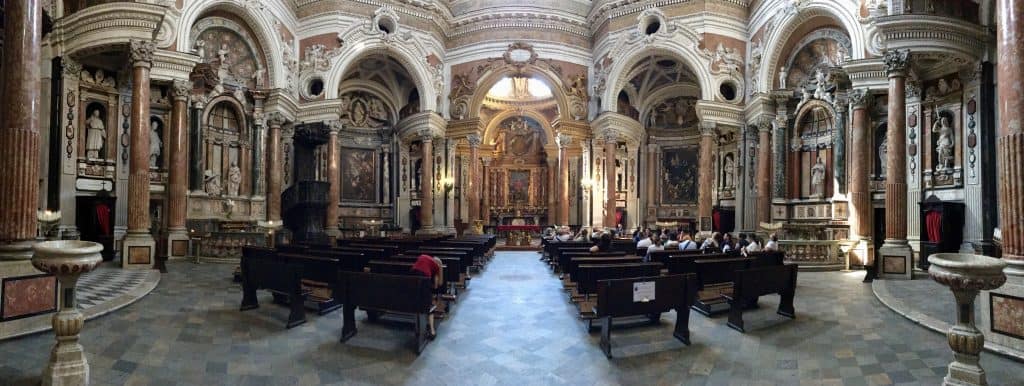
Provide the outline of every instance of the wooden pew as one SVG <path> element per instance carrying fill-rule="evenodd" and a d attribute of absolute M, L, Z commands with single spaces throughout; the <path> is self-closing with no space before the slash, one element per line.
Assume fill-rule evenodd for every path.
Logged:
<path fill-rule="evenodd" d="M 448 257 L 461 259 L 462 263 L 463 273 L 469 274 L 468 267 L 473 264 L 473 257 L 468 250 L 442 249 L 438 249 L 419 249 L 405 250 L 402 254 L 413 255 L 419 255 L 424 254 L 435 257 Z"/>
<path fill-rule="evenodd" d="M 306 322 L 303 302 L 308 292 L 301 290 L 302 265 L 286 258 L 279 258 L 273 249 L 246 246 L 242 248 L 241 271 L 243 294 L 240 311 L 252 310 L 259 307 L 256 291 L 260 289 L 266 289 L 272 292 L 287 295 L 290 306 L 290 312 L 286 324 L 286 328 L 291 328 L 302 324 Z"/>
<path fill-rule="evenodd" d="M 595 252 L 590 252 L 588 248 L 585 250 L 559 250 L 558 260 L 558 264 L 563 274 L 566 273 L 567 268 L 572 269 L 568 267 L 571 263 L 571 259 L 581 257 L 627 257 L 626 253 L 619 251 Z M 632 255 L 627 255 L 630 257 L 637 257 Z"/>
<path fill-rule="evenodd" d="M 642 258 L 635 256 L 609 253 L 605 254 L 588 254 L 571 255 L 567 255 L 568 260 L 564 266 L 563 273 L 563 280 L 569 283 L 574 283 L 578 282 L 577 273 L 578 266 L 582 264 L 614 264 L 637 263 L 642 262 Z"/>
<path fill-rule="evenodd" d="M 647 263 L 637 261 L 626 263 L 619 262 L 608 264 L 581 264 L 577 266 L 575 276 L 578 280 L 576 287 L 571 289 L 571 300 L 575 301 L 580 313 L 581 318 L 592 319 L 593 309 L 596 304 L 596 299 L 592 296 L 597 294 L 597 282 L 602 280 L 657 276 L 661 274 L 662 265 L 658 263 Z"/>
<path fill-rule="evenodd" d="M 739 270 L 748 269 L 753 258 L 723 258 L 694 260 L 698 286 L 698 292 L 692 308 L 706 316 L 727 310 L 727 301 L 722 295 L 732 295 L 735 272 Z"/>
<path fill-rule="evenodd" d="M 428 317 L 433 310 L 432 279 L 424 277 L 409 275 L 395 275 L 359 272 L 339 272 L 340 296 L 344 304 L 341 342 L 346 342 L 357 334 L 355 311 L 357 307 L 366 311 L 371 321 L 382 312 L 389 312 L 413 316 L 416 341 L 415 350 L 417 354 L 421 353 L 430 339 Z"/>
<path fill-rule="evenodd" d="M 797 265 L 775 265 L 736 271 L 734 281 L 734 288 L 732 294 L 722 295 L 728 300 L 730 307 L 728 321 L 728 326 L 740 332 L 745 332 L 742 314 L 744 309 L 751 304 L 755 304 L 760 296 L 771 294 L 780 294 L 780 300 L 777 314 L 790 318 L 795 318 L 795 313 L 793 305 L 797 280 Z"/>
<path fill-rule="evenodd" d="M 673 336 L 685 344 L 690 345 L 690 335 L 688 327 L 689 311 L 693 300 L 692 295 L 696 290 L 695 275 L 671 275 L 605 280 L 598 281 L 597 305 L 595 312 L 597 318 L 601 320 L 601 334 L 600 347 L 608 358 L 612 358 L 611 329 L 614 318 L 637 316 L 647 316 L 656 324 L 660 319 L 660 314 L 674 309 L 677 315 Z M 653 283 L 655 295 L 653 299 L 634 301 L 634 283 Z"/>

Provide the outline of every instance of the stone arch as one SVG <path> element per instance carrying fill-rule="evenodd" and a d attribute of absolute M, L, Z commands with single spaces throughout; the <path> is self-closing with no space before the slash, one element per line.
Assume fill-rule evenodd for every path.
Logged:
<path fill-rule="evenodd" d="M 468 105 L 468 118 L 479 117 L 479 113 L 487 94 L 493 86 L 503 78 L 514 75 L 536 77 L 542 79 L 551 90 L 557 106 L 559 117 L 565 117 L 569 110 L 569 101 L 564 91 L 564 86 L 560 78 L 550 70 L 534 65 L 527 65 L 520 69 L 516 69 L 509 65 L 505 65 L 489 70 L 479 77 L 474 94 Z"/>
<path fill-rule="evenodd" d="M 483 138 L 483 143 L 488 144 L 494 139 L 497 134 L 497 129 L 499 125 L 507 119 L 516 116 L 522 116 L 531 118 L 540 123 L 545 135 L 546 144 L 543 147 L 547 150 L 557 147 L 555 140 L 555 131 L 553 127 L 546 117 L 538 112 L 531 110 L 525 110 L 521 111 L 515 110 L 505 110 L 493 117 L 485 128 Z"/>
<path fill-rule="evenodd" d="M 778 71 L 780 58 L 783 54 L 782 50 L 789 40 L 800 37 L 793 36 L 796 30 L 810 19 L 821 16 L 833 19 L 849 37 L 853 48 L 849 54 L 852 59 L 860 59 L 864 58 L 866 48 L 865 44 L 866 34 L 860 27 L 859 16 L 839 2 L 831 0 L 811 0 L 800 7 L 800 11 L 783 17 L 778 24 L 781 27 L 773 29 L 763 41 L 764 53 L 762 57 L 762 65 L 757 76 L 760 92 L 770 92 L 775 84 L 773 77 Z"/>
<path fill-rule="evenodd" d="M 218 105 L 225 104 L 230 105 L 235 112 L 237 119 L 239 119 L 239 127 L 242 132 L 240 133 L 240 137 L 245 138 L 250 134 L 250 130 L 248 126 L 247 116 L 243 105 L 231 95 L 221 95 L 210 100 L 205 106 L 206 107 L 203 112 L 200 125 L 201 129 L 206 127 L 210 114 Z"/>
<path fill-rule="evenodd" d="M 178 22 L 177 28 L 179 32 L 177 42 L 178 50 L 182 52 L 192 52 L 192 43 L 191 28 L 205 14 L 211 11 L 222 10 L 240 18 L 254 33 L 262 51 L 263 59 L 267 66 L 269 84 L 273 88 L 287 88 L 283 55 L 280 45 L 281 41 L 275 27 L 273 18 L 250 10 L 243 0 L 213 0 L 189 2 L 182 11 L 182 15 Z"/>
<path fill-rule="evenodd" d="M 326 99 L 335 99 L 339 97 L 339 89 L 345 73 L 360 60 L 375 54 L 391 57 L 401 64 L 412 79 L 420 95 L 421 111 L 437 111 L 437 98 L 438 92 L 432 81 L 431 73 L 427 66 L 425 53 L 421 55 L 407 44 L 401 44 L 394 42 L 386 42 L 383 37 L 370 37 L 357 44 L 345 45 L 338 59 L 326 74 L 324 83 L 329 86 L 325 91 Z"/>
<path fill-rule="evenodd" d="M 613 62 L 606 84 L 608 85 L 603 92 L 600 106 L 602 112 L 615 111 L 615 104 L 619 91 L 623 89 L 629 80 L 628 75 L 636 65 L 654 55 L 663 55 L 678 60 L 687 66 L 695 75 L 699 86 L 701 99 L 714 100 L 714 88 L 712 83 L 715 78 L 710 72 L 709 67 L 701 57 L 694 45 L 684 44 L 684 40 L 676 39 L 657 40 L 649 45 L 637 44 L 633 45 L 620 55 L 615 55 L 630 59 L 621 61 Z"/>

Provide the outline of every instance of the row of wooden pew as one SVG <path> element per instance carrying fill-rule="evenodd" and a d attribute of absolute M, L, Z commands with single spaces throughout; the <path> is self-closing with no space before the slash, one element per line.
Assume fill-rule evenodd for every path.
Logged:
<path fill-rule="evenodd" d="M 559 273 L 568 299 L 578 307 L 580 317 L 590 330 L 596 321 L 601 327 L 601 349 L 611 358 L 610 332 L 614 319 L 628 320 L 640 317 L 657 324 L 661 313 L 675 309 L 677 317 L 673 336 L 689 345 L 688 318 L 691 309 L 707 316 L 729 311 L 728 325 L 739 331 L 744 332 L 742 312 L 755 306 L 760 296 L 776 293 L 781 295 L 778 314 L 794 318 L 793 299 L 795 292 L 797 266 L 783 264 L 784 252 L 756 253 L 746 257 L 733 254 L 702 254 L 698 251 L 652 251 L 646 260 L 629 240 L 616 240 L 608 252 L 590 252 L 590 242 L 545 242 L 543 253 L 555 272 Z"/>
<path fill-rule="evenodd" d="M 435 311 L 435 299 L 447 309 L 469 285 L 470 273 L 480 271 L 493 255 L 495 236 L 478 236 L 387 239 L 383 238 L 338 239 L 335 245 L 302 244 L 282 245 L 275 249 L 247 247 L 243 250 L 241 268 L 243 295 L 241 311 L 258 308 L 256 290 L 265 289 L 272 293 L 276 302 L 289 305 L 290 311 L 285 327 L 290 328 L 306 322 L 305 308 L 310 307 L 322 314 L 343 308 L 342 342 L 356 335 L 355 310 L 360 309 L 366 312 L 370 321 L 374 321 L 385 313 L 410 321 L 415 327 L 417 341 L 416 352 L 421 352 L 429 340 L 427 321 L 430 314 Z M 444 285 L 436 292 L 433 288 L 433 280 L 410 270 L 420 253 L 436 257 L 442 261 Z"/>

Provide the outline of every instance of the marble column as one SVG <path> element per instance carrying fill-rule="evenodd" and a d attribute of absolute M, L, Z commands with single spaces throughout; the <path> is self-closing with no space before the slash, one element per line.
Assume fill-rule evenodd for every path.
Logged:
<path fill-rule="evenodd" d="M 433 132 L 428 129 L 424 129 L 419 132 L 422 142 L 422 147 L 421 187 L 421 232 L 428 234 L 434 232 L 433 209 L 433 201 L 434 159 Z"/>
<path fill-rule="evenodd" d="M 286 121 L 285 117 L 281 114 L 277 112 L 271 112 L 267 118 L 267 123 L 269 127 L 267 145 L 267 158 L 266 162 L 267 170 L 267 186 L 266 209 L 267 221 L 281 222 L 281 204 L 282 182 L 283 164 L 281 135 L 282 127 Z"/>
<path fill-rule="evenodd" d="M 645 216 L 648 226 L 653 226 L 657 219 L 656 208 L 656 195 L 658 176 L 656 170 L 656 166 L 658 163 L 658 158 L 657 154 L 660 146 L 654 142 L 647 145 L 647 162 L 646 166 L 647 176 L 646 181 L 644 184 L 647 194 L 646 201 L 647 216 Z M 656 140 L 654 136 L 648 141 L 653 142 Z"/>
<path fill-rule="evenodd" d="M 491 157 L 482 157 L 480 161 L 481 165 L 482 180 L 481 189 L 483 195 L 480 209 L 481 217 L 485 226 L 490 223 L 490 191 L 491 189 L 489 179 L 489 166 L 491 162 Z"/>
<path fill-rule="evenodd" d="M 547 199 L 547 206 L 548 224 L 558 224 L 558 213 L 559 209 L 558 205 L 559 187 L 558 156 L 546 159 L 546 163 L 548 172 L 547 177 L 548 190 Z"/>
<path fill-rule="evenodd" d="M 704 233 L 713 231 L 712 224 L 713 201 L 712 192 L 714 181 L 714 171 L 712 165 L 714 165 L 713 151 L 715 146 L 715 138 L 717 131 L 716 124 L 708 122 L 701 122 L 701 129 L 700 150 L 699 154 L 698 199 L 699 232 Z"/>
<path fill-rule="evenodd" d="M 568 148 L 572 141 L 571 137 L 566 134 L 558 134 L 556 139 L 559 151 L 558 180 L 558 208 L 557 225 L 569 225 L 569 220 L 570 205 L 569 198 L 569 165 Z"/>
<path fill-rule="evenodd" d="M 171 121 L 167 138 L 168 146 L 168 225 L 168 253 L 171 258 L 183 258 L 187 255 L 189 238 L 186 226 L 187 193 L 188 189 L 188 133 L 187 119 L 188 107 L 188 99 L 193 87 L 190 82 L 178 80 L 173 83 L 172 92 L 173 100 Z"/>
<path fill-rule="evenodd" d="M 871 215 L 871 191 L 869 178 L 873 157 L 871 134 L 867 109 L 869 96 L 865 89 L 855 89 L 849 95 L 852 113 L 851 144 L 850 148 L 856 150 L 851 153 L 849 190 L 850 194 L 850 222 L 852 239 L 860 241 L 853 252 L 860 259 L 856 264 L 867 265 L 872 263 L 870 254 L 872 230 Z"/>
<path fill-rule="evenodd" d="M 887 138 L 888 148 L 892 150 L 887 153 L 887 172 L 885 202 L 886 209 L 885 226 L 886 239 L 879 251 L 880 259 L 879 276 L 890 278 L 912 278 L 912 251 L 907 240 L 907 153 L 906 116 L 906 79 L 910 54 L 908 50 L 887 51 L 884 60 L 889 79 Z"/>
<path fill-rule="evenodd" d="M 150 204 L 149 177 L 150 135 L 149 131 L 150 107 L 150 74 L 155 46 L 154 41 L 140 40 L 131 40 L 130 45 L 130 52 L 132 84 L 129 143 L 128 220 L 128 232 L 124 240 L 124 248 L 122 252 L 122 267 L 150 268 L 154 265 L 155 241 L 150 233 L 150 221 L 149 210 Z"/>
<path fill-rule="evenodd" d="M 36 235 L 36 210 L 39 205 L 39 192 L 40 144 L 39 122 L 40 110 L 40 52 L 42 11 L 37 0 L 7 2 L 4 16 L 3 51 L 2 68 L 5 74 L 0 98 L 4 98 L 0 128 L 0 173 L 0 259 L 11 259 L 26 260 L 32 258 L 32 248 Z"/>
<path fill-rule="evenodd" d="M 758 141 L 756 178 L 757 182 L 756 187 L 757 194 L 756 217 L 758 224 L 762 222 L 767 223 L 771 222 L 771 202 L 772 198 L 771 187 L 772 176 L 771 171 L 772 156 L 771 125 L 767 120 L 758 124 Z"/>
<path fill-rule="evenodd" d="M 616 188 L 615 184 L 616 180 L 615 169 L 616 150 L 619 134 L 613 130 L 609 130 L 604 133 L 605 155 L 605 162 L 604 169 L 606 181 L 605 190 L 605 206 L 604 227 L 616 228 L 616 207 L 615 196 Z"/>
<path fill-rule="evenodd" d="M 330 122 L 329 129 L 329 137 L 327 145 L 328 158 L 327 179 L 330 185 L 328 192 L 328 203 L 325 222 L 325 232 L 331 237 L 335 238 L 340 236 L 339 223 L 340 189 L 342 181 L 341 182 L 340 163 L 339 132 L 341 128 L 340 122 Z"/>
<path fill-rule="evenodd" d="M 470 149 L 469 158 L 469 174 L 468 183 L 466 187 L 467 191 L 468 217 L 467 221 L 468 225 L 472 226 L 475 220 L 480 220 L 480 198 L 479 169 L 479 147 L 482 141 L 479 135 L 475 134 L 470 134 L 466 139 Z"/>

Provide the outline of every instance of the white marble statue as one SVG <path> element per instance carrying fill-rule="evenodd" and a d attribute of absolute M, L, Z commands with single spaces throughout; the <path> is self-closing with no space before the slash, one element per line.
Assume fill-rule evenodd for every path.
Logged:
<path fill-rule="evenodd" d="M 829 88 L 828 75 L 820 69 L 816 71 L 816 88 L 814 92 L 814 98 L 820 100 L 831 101 L 831 97 L 828 88 Z"/>
<path fill-rule="evenodd" d="M 878 153 L 880 169 L 880 176 L 887 176 L 887 153 L 888 149 L 887 138 L 884 138 L 878 148 Z"/>
<path fill-rule="evenodd" d="M 724 188 L 731 188 L 735 186 L 735 177 L 736 167 L 735 162 L 731 154 L 725 157 L 724 164 Z"/>
<path fill-rule="evenodd" d="M 949 121 L 947 117 L 941 116 L 938 121 L 933 124 L 932 133 L 937 134 L 936 149 L 938 160 L 936 166 L 936 170 L 943 170 L 953 167 L 954 149 L 954 135 L 952 127 L 949 125 Z"/>
<path fill-rule="evenodd" d="M 157 167 L 157 163 L 162 151 L 162 142 L 159 130 L 160 122 L 152 119 L 151 124 L 150 136 L 149 153 L 150 167 Z"/>
<path fill-rule="evenodd" d="M 787 68 L 783 68 L 779 70 L 779 89 L 786 89 L 787 83 Z"/>
<path fill-rule="evenodd" d="M 226 43 L 222 43 L 221 47 L 217 53 L 220 65 L 224 67 L 228 66 L 228 54 L 230 53 L 230 49 Z"/>
<path fill-rule="evenodd" d="M 206 62 L 206 52 L 205 48 L 206 42 L 203 40 L 197 40 L 195 44 L 196 53 L 200 60 L 200 62 Z"/>
<path fill-rule="evenodd" d="M 229 169 L 227 183 L 227 192 L 229 196 L 236 197 L 239 195 L 239 189 L 242 178 L 241 177 L 240 168 L 233 162 Z"/>
<path fill-rule="evenodd" d="M 99 108 L 93 110 L 86 123 L 87 129 L 86 147 L 87 159 L 100 159 L 99 153 L 102 151 L 106 137 L 106 131 L 104 122 L 100 115 L 100 109 Z"/>
<path fill-rule="evenodd" d="M 219 176 L 209 169 L 204 172 L 204 189 L 207 194 L 212 197 L 217 197 L 221 195 L 221 186 Z"/>
<path fill-rule="evenodd" d="M 825 165 L 820 155 L 817 158 L 816 162 L 811 169 L 811 183 L 812 197 L 822 197 L 824 193 Z"/>

